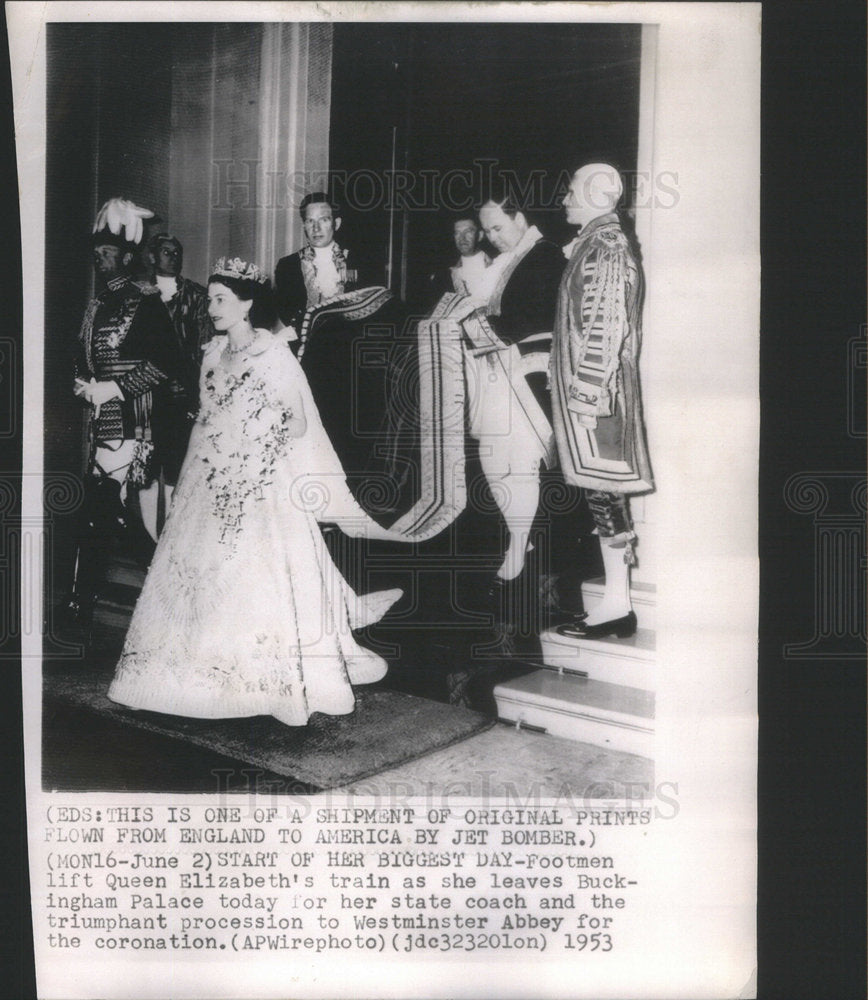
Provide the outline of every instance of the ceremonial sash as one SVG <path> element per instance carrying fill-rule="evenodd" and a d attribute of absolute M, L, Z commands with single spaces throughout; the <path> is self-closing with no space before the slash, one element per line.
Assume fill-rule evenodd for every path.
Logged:
<path fill-rule="evenodd" d="M 449 526 L 466 507 L 465 453 L 464 449 L 466 388 L 464 371 L 465 352 L 472 357 L 486 357 L 486 363 L 496 365 L 508 381 L 518 405 L 539 441 L 541 453 L 548 467 L 554 464 L 556 454 L 552 428 L 524 376 L 530 372 L 547 369 L 548 355 L 539 351 L 522 357 L 518 345 L 503 344 L 479 311 L 466 316 L 467 296 L 449 293 L 443 296 L 429 319 L 421 321 L 418 328 L 418 346 L 421 497 L 412 508 L 390 528 L 414 539 L 429 538 Z M 461 340 L 466 334 L 473 348 L 467 349 Z M 536 335 L 527 339 L 535 341 L 542 338 Z"/>
<path fill-rule="evenodd" d="M 415 540 L 430 538 L 449 526 L 463 510 L 466 504 L 464 436 L 465 385 L 463 367 L 462 322 L 455 315 L 467 297 L 447 292 L 440 301 L 431 316 L 418 324 L 418 353 L 420 428 L 421 496 L 411 509 L 391 526 L 391 530 Z"/>
<path fill-rule="evenodd" d="M 349 321 L 358 321 L 374 314 L 393 297 L 392 292 L 379 285 L 342 293 L 306 311 L 299 336 L 300 344 L 297 357 L 301 360 L 309 340 L 319 326 L 327 317 L 340 316 Z"/>

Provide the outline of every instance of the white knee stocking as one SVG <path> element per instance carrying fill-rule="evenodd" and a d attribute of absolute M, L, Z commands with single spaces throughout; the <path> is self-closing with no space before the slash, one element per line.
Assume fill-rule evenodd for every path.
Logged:
<path fill-rule="evenodd" d="M 495 500 L 504 517 L 509 535 L 509 543 L 502 563 L 496 575 L 505 580 L 515 579 L 523 570 L 526 553 L 529 548 L 529 538 L 539 501 L 539 479 L 537 475 L 520 475 L 508 474 L 491 483 Z"/>
<path fill-rule="evenodd" d="M 625 616 L 632 610 L 630 594 L 630 564 L 626 561 L 627 549 L 626 545 L 612 546 L 601 539 L 601 550 L 605 574 L 605 586 L 602 601 L 588 613 L 586 623 L 590 625 L 598 624 Z"/>

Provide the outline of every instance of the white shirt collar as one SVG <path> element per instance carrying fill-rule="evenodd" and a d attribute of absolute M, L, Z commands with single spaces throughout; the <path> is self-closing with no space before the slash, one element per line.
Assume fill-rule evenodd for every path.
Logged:
<path fill-rule="evenodd" d="M 466 256 L 461 256 L 457 266 L 461 268 L 475 269 L 481 267 L 486 266 L 487 260 L 486 254 L 481 249 L 474 254 Z"/>
<path fill-rule="evenodd" d="M 155 283 L 159 290 L 162 301 L 167 302 L 177 293 L 178 285 L 178 280 L 176 276 L 155 275 Z"/>
<path fill-rule="evenodd" d="M 542 232 L 534 225 L 529 227 L 511 253 L 515 255 L 519 255 L 527 250 L 542 238 Z"/>

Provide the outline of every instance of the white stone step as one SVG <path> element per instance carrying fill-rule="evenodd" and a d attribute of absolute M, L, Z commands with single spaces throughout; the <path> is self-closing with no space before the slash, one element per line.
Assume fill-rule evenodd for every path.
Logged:
<path fill-rule="evenodd" d="M 146 574 L 146 570 L 137 564 L 130 562 L 113 561 L 108 567 L 105 574 L 106 581 L 132 587 L 140 590 L 143 586 Z"/>
<path fill-rule="evenodd" d="M 580 674 L 596 680 L 646 691 L 656 691 L 656 633 L 649 629 L 639 628 L 633 637 L 625 639 L 610 637 L 599 639 L 584 639 L 561 636 L 554 630 L 543 631 L 540 636 L 544 664 L 548 668 Z"/>
<path fill-rule="evenodd" d="M 654 742 L 654 695 L 650 692 L 547 670 L 539 670 L 495 686 L 494 694 L 500 719 L 544 730 L 550 734 L 608 749 L 652 758 Z"/>
<path fill-rule="evenodd" d="M 652 584 L 634 581 L 631 587 L 631 601 L 638 620 L 639 627 L 654 630 L 656 626 L 656 587 Z M 589 611 L 597 605 L 602 598 L 605 581 L 604 576 L 583 581 L 582 586 L 582 597 L 585 611 Z"/>
<path fill-rule="evenodd" d="M 104 626 L 125 631 L 129 626 L 132 613 L 132 608 L 111 601 L 99 600 L 96 604 L 94 610 L 94 622 Z"/>

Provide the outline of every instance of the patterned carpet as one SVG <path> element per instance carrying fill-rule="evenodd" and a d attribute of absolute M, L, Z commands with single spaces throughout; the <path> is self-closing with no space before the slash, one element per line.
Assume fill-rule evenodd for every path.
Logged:
<path fill-rule="evenodd" d="M 244 719 L 200 720 L 129 710 L 108 700 L 106 693 L 112 669 L 80 663 L 46 670 L 43 692 L 48 703 L 96 714 L 111 721 L 202 748 L 265 771 L 295 779 L 319 790 L 348 784 L 453 744 L 493 726 L 494 720 L 469 710 L 430 701 L 406 694 L 374 688 L 358 688 L 356 710 L 349 716 L 333 717 L 315 714 L 306 727 L 288 727 L 265 715 Z"/>

